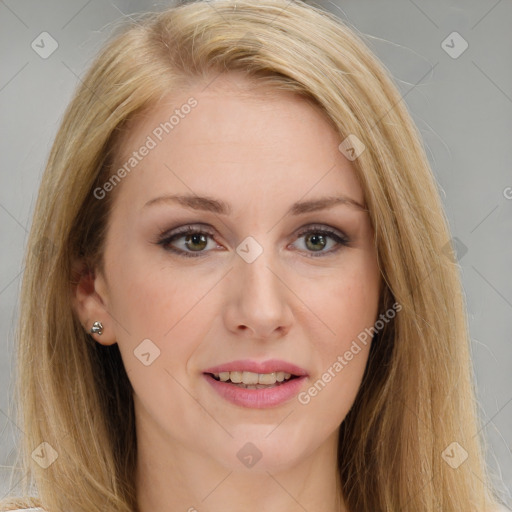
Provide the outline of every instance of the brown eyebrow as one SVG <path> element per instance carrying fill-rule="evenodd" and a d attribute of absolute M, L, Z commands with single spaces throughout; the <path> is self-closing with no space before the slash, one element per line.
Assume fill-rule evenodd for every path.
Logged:
<path fill-rule="evenodd" d="M 211 212 L 224 215 L 229 215 L 232 210 L 230 206 L 223 201 L 208 197 L 204 197 L 193 195 L 165 195 L 153 199 L 147 202 L 144 207 L 156 204 L 172 202 L 176 202 L 187 208 L 198 210 Z M 286 214 L 298 215 L 330 208 L 340 204 L 350 206 L 363 211 L 367 211 L 366 207 L 355 200 L 346 196 L 332 196 L 294 203 L 290 208 Z"/>

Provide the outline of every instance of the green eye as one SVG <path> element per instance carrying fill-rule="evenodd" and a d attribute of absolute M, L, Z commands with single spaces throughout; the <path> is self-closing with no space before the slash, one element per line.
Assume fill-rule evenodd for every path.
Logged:
<path fill-rule="evenodd" d="M 185 257 L 197 257 L 205 255 L 208 251 L 204 250 L 207 248 L 209 239 L 213 238 L 213 233 L 208 231 L 203 226 L 202 228 L 190 226 L 186 226 L 186 227 L 170 235 L 164 234 L 158 242 L 165 250 L 172 252 Z M 182 240 L 183 240 L 177 248 L 176 243 Z"/>
<path fill-rule="evenodd" d="M 340 247 L 349 245 L 349 240 L 343 233 L 322 226 L 317 228 L 313 226 L 302 232 L 298 235 L 298 239 L 304 239 L 305 252 L 310 253 L 309 256 L 313 257 L 326 256 L 337 252 Z M 326 246 L 329 248 L 325 250 Z"/>
<path fill-rule="evenodd" d="M 211 239 L 213 245 L 210 249 L 215 248 L 216 245 L 213 239 L 214 233 L 203 226 L 185 226 L 178 231 L 170 234 L 167 232 L 163 234 L 157 243 L 162 246 L 165 250 L 172 252 L 184 257 L 193 257 L 206 256 L 209 251 L 208 244 Z M 337 252 L 340 247 L 349 245 L 349 240 L 343 233 L 324 226 L 311 226 L 306 230 L 302 231 L 297 238 L 299 240 L 304 239 L 303 247 L 298 249 L 312 257 L 326 256 Z"/>

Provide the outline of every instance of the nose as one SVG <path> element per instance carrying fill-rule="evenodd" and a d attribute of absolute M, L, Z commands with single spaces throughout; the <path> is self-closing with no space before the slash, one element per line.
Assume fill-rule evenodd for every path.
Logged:
<path fill-rule="evenodd" d="M 293 319 L 293 315 L 290 302 L 293 295 L 287 284 L 284 274 L 271 256 L 271 250 L 266 250 L 254 261 L 250 263 L 237 256 L 232 271 L 228 273 L 228 278 L 225 284 L 226 296 L 226 302 L 223 315 L 225 324 L 231 332 L 252 339 L 269 340 L 284 336 L 290 329 Z"/>

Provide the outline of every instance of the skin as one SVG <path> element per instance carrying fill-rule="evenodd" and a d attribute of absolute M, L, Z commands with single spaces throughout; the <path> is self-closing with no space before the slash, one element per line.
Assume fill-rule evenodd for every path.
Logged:
<path fill-rule="evenodd" d="M 94 337 L 101 344 L 118 343 L 134 392 L 138 446 L 137 488 L 140 512 L 162 512 L 170 510 L 226 511 L 297 510 L 333 511 L 346 510 L 339 489 L 336 454 L 338 430 L 354 400 L 360 386 L 370 346 L 370 342 L 305 406 L 295 397 L 280 406 L 254 410 L 229 403 L 212 389 L 202 374 L 208 367 L 239 359 L 282 359 L 304 368 L 309 374 L 301 390 L 307 390 L 350 346 L 357 335 L 376 321 L 381 280 L 368 212 L 347 204 L 298 215 L 285 215 L 292 203 L 335 195 L 348 197 L 364 205 L 363 193 L 351 164 L 337 148 L 342 140 L 316 106 L 290 93 L 261 90 L 234 72 L 217 78 L 207 89 L 197 83 L 181 95 L 169 96 L 131 127 L 119 158 L 120 166 L 173 111 L 193 96 L 199 103 L 117 186 L 106 239 L 103 270 L 83 276 L 73 302 L 83 324 L 89 329 L 95 319 L 104 323 L 104 333 Z M 199 258 L 180 256 L 155 243 L 162 232 L 197 222 L 209 225 L 213 233 Z M 161 201 L 145 207 L 148 202 L 165 194 L 191 194 L 223 200 L 233 209 L 229 215 L 193 210 L 176 203 Z M 327 237 L 325 247 L 310 235 L 298 236 L 302 227 L 331 227 L 350 239 L 346 247 Z M 143 365 L 133 352 L 144 339 L 150 339 L 161 353 L 149 366 Z M 237 254 L 236 247 L 251 235 L 264 251 L 250 264 Z M 251 469 L 242 464 L 236 454 L 250 441 L 263 456 Z M 172 244 L 186 252 L 202 246 L 197 240 L 187 245 L 183 236 Z"/>

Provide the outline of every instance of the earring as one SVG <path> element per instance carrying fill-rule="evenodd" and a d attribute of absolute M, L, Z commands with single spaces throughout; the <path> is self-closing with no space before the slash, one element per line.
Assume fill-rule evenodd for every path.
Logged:
<path fill-rule="evenodd" d="M 103 326 L 101 322 L 97 321 L 96 320 L 93 324 L 91 330 L 90 328 L 90 333 L 92 334 L 96 334 L 101 335 L 103 332 Z"/>

